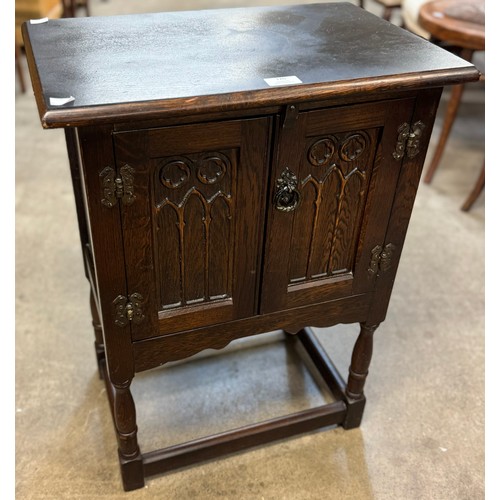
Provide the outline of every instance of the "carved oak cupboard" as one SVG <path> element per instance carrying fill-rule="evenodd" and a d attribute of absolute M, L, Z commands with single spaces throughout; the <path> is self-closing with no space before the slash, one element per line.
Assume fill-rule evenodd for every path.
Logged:
<path fill-rule="evenodd" d="M 296 6 L 237 9 L 56 20 L 38 24 L 26 23 L 23 28 L 32 82 L 43 126 L 65 128 L 86 273 L 91 285 L 91 305 L 100 373 L 105 379 L 117 435 L 123 483 L 126 490 L 142 487 L 146 476 L 334 423 L 349 428 L 359 426 L 365 402 L 363 390 L 371 355 L 373 333 L 385 315 L 443 85 L 476 80 L 479 74 L 472 65 L 348 3 Z M 222 348 L 234 339 L 280 329 L 300 340 L 336 399 L 334 403 L 157 451 L 142 453 L 138 444 L 134 402 L 130 390 L 134 374 L 212 348 Z M 360 322 L 362 329 L 354 347 L 347 382 L 343 380 L 310 329 L 342 323 Z"/>

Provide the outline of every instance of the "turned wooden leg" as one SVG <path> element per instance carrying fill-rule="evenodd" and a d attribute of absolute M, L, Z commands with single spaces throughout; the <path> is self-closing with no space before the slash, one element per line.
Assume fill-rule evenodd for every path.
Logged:
<path fill-rule="evenodd" d="M 124 490 L 128 491 L 140 488 L 144 486 L 144 473 L 142 456 L 138 445 L 137 436 L 136 414 L 134 401 L 130 389 L 131 381 L 126 381 L 122 383 L 111 382 L 114 397 L 113 412 L 114 422 L 118 440 L 118 453 Z"/>
<path fill-rule="evenodd" d="M 373 335 L 378 325 L 371 326 L 361 323 L 361 330 L 353 350 L 346 391 L 346 395 L 350 398 L 356 400 L 362 398 L 364 385 L 368 374 L 368 370 L 372 355 L 373 347 Z"/>
<path fill-rule="evenodd" d="M 125 491 L 135 490 L 144 486 L 144 475 L 143 458 L 138 444 L 137 435 L 136 410 L 130 387 L 134 376 L 133 365 L 129 362 L 121 362 L 119 357 L 113 357 L 113 350 L 110 355 L 105 356 L 100 364 L 105 381 L 118 443 L 118 454 L 123 487 Z M 110 340 L 104 334 L 106 342 Z"/>
<path fill-rule="evenodd" d="M 15 67 L 18 77 L 21 90 L 22 93 L 26 93 L 26 84 L 25 82 L 23 70 L 21 64 L 21 56 L 20 49 L 17 43 L 15 43 Z"/>
<path fill-rule="evenodd" d="M 482 169 L 474 187 L 467 199 L 464 203 L 461 208 L 462 211 L 469 211 L 472 206 L 479 196 L 483 190 L 485 186 L 485 162 L 483 161 Z"/>
<path fill-rule="evenodd" d="M 359 0 L 359 6 L 362 8 L 364 8 L 364 0 Z"/>
<path fill-rule="evenodd" d="M 105 356 L 105 352 L 102 328 L 94 296 L 92 290 L 90 292 L 90 306 L 92 317 L 92 324 L 94 329 L 95 337 L 95 349 L 100 378 L 103 379 L 103 375 L 102 371 L 103 367 L 102 361 L 104 360 Z"/>

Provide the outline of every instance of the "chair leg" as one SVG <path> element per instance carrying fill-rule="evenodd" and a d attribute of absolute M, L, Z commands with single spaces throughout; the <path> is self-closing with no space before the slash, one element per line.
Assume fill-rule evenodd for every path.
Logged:
<path fill-rule="evenodd" d="M 90 15 L 89 0 L 63 0 L 63 6 L 64 8 L 63 13 L 63 17 L 76 17 L 78 9 L 81 7 L 85 9 L 85 13 L 88 18 Z"/>
<path fill-rule="evenodd" d="M 364 8 L 364 0 L 359 0 L 359 7 Z"/>
<path fill-rule="evenodd" d="M 392 15 L 393 7 L 385 7 L 382 16 L 382 18 L 387 21 L 390 21 Z"/>
<path fill-rule="evenodd" d="M 20 59 L 20 49 L 17 43 L 15 45 L 15 67 L 22 93 L 26 93 L 26 85 Z"/>
<path fill-rule="evenodd" d="M 485 161 L 483 161 L 483 165 L 479 176 L 473 189 L 464 203 L 461 208 L 461 210 L 466 212 L 470 210 L 470 209 L 481 193 L 484 189 L 485 185 Z"/>
<path fill-rule="evenodd" d="M 430 183 L 437 169 L 453 124 L 457 114 L 464 88 L 464 84 L 453 86 L 449 104 L 446 111 L 444 123 L 435 153 L 424 179 L 424 183 Z M 462 58 L 468 61 L 471 61 L 474 51 L 470 49 L 461 49 L 458 55 Z"/>
<path fill-rule="evenodd" d="M 85 15 L 88 17 L 90 17 L 90 11 L 89 4 L 89 0 L 77 0 L 77 6 L 85 9 Z"/>
<path fill-rule="evenodd" d="M 439 165 L 443 153 L 453 124 L 457 114 L 464 88 L 464 84 L 453 86 L 449 103 L 446 111 L 445 118 L 438 144 L 430 165 L 425 176 L 424 181 L 426 183 L 430 183 Z"/>

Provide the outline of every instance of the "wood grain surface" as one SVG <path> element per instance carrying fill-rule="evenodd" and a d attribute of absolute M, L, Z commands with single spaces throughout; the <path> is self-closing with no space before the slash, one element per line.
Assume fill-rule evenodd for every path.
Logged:
<path fill-rule="evenodd" d="M 335 3 L 272 7 L 262 7 L 50 20 L 46 23 L 23 26 L 27 55 L 42 123 L 46 128 L 101 122 L 125 122 L 137 119 L 137 115 L 153 117 L 173 113 L 194 112 L 248 108 L 307 99 L 313 89 L 320 98 L 349 94 L 451 83 L 477 79 L 477 72 L 471 64 L 351 4 Z M 271 87 L 263 79 L 296 76 L 302 84 Z M 50 106 L 49 98 L 74 96 L 75 100 L 64 106 Z"/>

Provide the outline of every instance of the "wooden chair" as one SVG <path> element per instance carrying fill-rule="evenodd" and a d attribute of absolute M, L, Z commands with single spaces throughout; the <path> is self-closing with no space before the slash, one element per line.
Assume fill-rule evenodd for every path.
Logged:
<path fill-rule="evenodd" d="M 390 21 L 392 16 L 393 11 L 398 8 L 401 8 L 401 0 L 373 0 L 377 3 L 383 6 L 384 8 L 383 15 L 382 13 L 382 18 L 388 21 Z"/>
<path fill-rule="evenodd" d="M 88 18 L 90 15 L 89 3 L 88 0 L 62 0 L 63 5 L 64 9 L 63 17 L 76 17 L 77 12 L 79 8 L 85 8 L 85 14 Z"/>
<path fill-rule="evenodd" d="M 422 26 L 419 22 L 419 16 L 420 8 L 426 3 L 433 0 L 401 0 L 401 14 L 403 26 L 408 30 L 414 33 L 423 38 L 427 39 L 431 39 L 431 34 L 425 29 Z"/>
<path fill-rule="evenodd" d="M 26 93 L 26 85 L 22 67 L 21 64 L 20 57 L 21 59 L 21 53 L 19 44 L 18 44 L 16 40 L 15 47 L 15 63 L 16 73 L 19 81 L 20 87 L 22 93 Z"/>
<path fill-rule="evenodd" d="M 419 10 L 419 24 L 435 38 L 460 48 L 459 55 L 466 60 L 471 60 L 475 51 L 485 51 L 485 5 L 484 0 L 438 0 L 424 4 Z M 464 84 L 453 86 L 451 97 L 446 111 L 444 123 L 435 153 L 424 179 L 425 183 L 430 183 L 439 165 L 442 156 L 453 124 L 457 114 L 464 88 Z M 485 165 L 483 161 L 482 169 L 474 187 L 466 201 L 462 206 L 462 210 L 468 211 L 481 193 L 485 184 Z"/>
<path fill-rule="evenodd" d="M 403 0 L 402 7 L 402 16 L 404 27 L 419 35 L 452 50 L 464 59 L 471 60 L 475 51 L 485 51 L 484 12 L 484 0 Z M 457 85 L 452 88 L 450 99 L 447 107 L 441 132 L 435 152 L 424 178 L 424 183 L 430 183 L 440 163 L 448 138 L 457 115 L 465 85 Z M 461 208 L 465 211 L 469 210 L 484 188 L 485 182 L 485 165 L 483 161 L 482 169 L 474 187 Z"/>
<path fill-rule="evenodd" d="M 36 19 L 45 18 L 56 19 L 62 17 L 63 7 L 61 0 L 15 0 L 15 69 L 21 92 L 25 93 L 27 88 L 27 84 L 23 73 L 23 69 L 21 60 L 23 56 L 23 50 L 24 44 L 21 32 L 21 27 L 23 23 L 31 19 Z"/>

